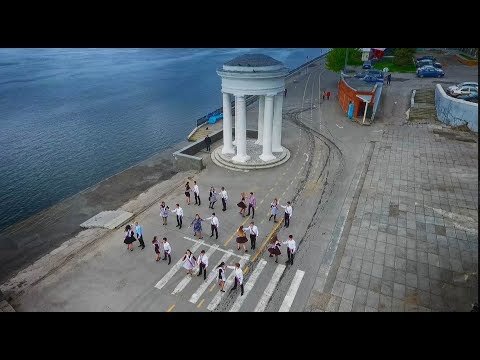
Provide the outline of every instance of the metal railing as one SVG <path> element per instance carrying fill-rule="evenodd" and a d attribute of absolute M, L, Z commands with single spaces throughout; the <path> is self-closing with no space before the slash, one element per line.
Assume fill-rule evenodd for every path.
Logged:
<path fill-rule="evenodd" d="M 312 63 L 326 56 L 332 49 L 327 49 L 324 53 L 319 56 L 314 58 L 292 70 L 286 75 L 286 79 L 290 77 L 300 70 L 308 66 Z M 208 121 L 211 116 L 215 116 L 223 113 L 223 107 L 221 107 L 196 120 L 195 127 L 197 127 L 203 124 Z M 249 95 L 245 97 L 247 107 L 253 103 L 258 99 L 258 95 Z M 232 109 L 233 114 L 235 110 L 235 102 L 234 99 L 231 103 Z"/>

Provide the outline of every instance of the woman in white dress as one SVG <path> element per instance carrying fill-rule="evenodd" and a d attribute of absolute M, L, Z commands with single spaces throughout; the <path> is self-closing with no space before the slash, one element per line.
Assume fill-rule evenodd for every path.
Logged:
<path fill-rule="evenodd" d="M 195 257 L 189 249 L 188 249 L 182 259 L 183 263 L 183 267 L 187 270 L 187 274 L 193 275 L 193 269 L 195 268 L 196 264 L 196 259 Z"/>

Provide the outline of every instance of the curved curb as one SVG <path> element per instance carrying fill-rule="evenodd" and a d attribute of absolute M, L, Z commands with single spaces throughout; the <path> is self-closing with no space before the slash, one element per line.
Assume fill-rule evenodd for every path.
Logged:
<path fill-rule="evenodd" d="M 230 170 L 247 172 L 251 170 L 256 170 L 272 168 L 283 164 L 288 161 L 291 155 L 290 151 L 284 146 L 283 147 L 285 150 L 285 156 L 281 159 L 275 162 L 265 164 L 253 165 L 234 164 L 229 162 L 222 158 L 220 154 L 222 147 L 218 146 L 211 154 L 211 159 L 217 166 L 225 168 Z"/>

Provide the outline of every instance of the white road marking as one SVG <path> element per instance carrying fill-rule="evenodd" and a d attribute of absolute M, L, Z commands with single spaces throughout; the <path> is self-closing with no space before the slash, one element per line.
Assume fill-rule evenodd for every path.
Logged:
<path fill-rule="evenodd" d="M 191 303 L 195 304 L 206 290 L 213 280 L 217 278 L 217 273 L 216 269 L 211 271 L 206 281 L 202 282 L 202 283 L 198 289 L 193 293 L 189 300 Z M 226 263 L 231 255 L 231 254 L 227 253 L 223 255 L 224 256 L 220 259 L 219 263 L 224 262 Z"/>
<path fill-rule="evenodd" d="M 278 264 L 272 277 L 259 302 L 254 310 L 254 312 L 261 312 L 265 311 L 265 309 L 280 279 L 280 278 L 285 270 L 286 266 L 282 264 Z"/>
<path fill-rule="evenodd" d="M 267 263 L 268 262 L 262 259 L 258 264 L 257 266 L 250 277 L 247 282 L 244 286 L 244 294 L 243 296 L 239 295 L 233 305 L 229 311 L 230 312 L 238 312 L 240 309 L 245 299 L 255 284 L 260 274 L 265 267 Z"/>
<path fill-rule="evenodd" d="M 306 155 L 306 162 L 308 162 L 309 157 L 310 156 L 306 153 L 303 154 Z"/>
<path fill-rule="evenodd" d="M 239 255 L 230 250 L 225 250 L 221 248 L 216 248 L 217 245 L 211 245 L 198 240 L 187 237 L 184 237 L 184 239 L 190 240 L 208 247 L 215 247 L 216 251 L 217 250 L 235 256 L 248 260 L 250 259 L 250 255 L 249 254 L 245 255 Z"/>
<path fill-rule="evenodd" d="M 304 271 L 298 270 L 297 270 L 295 275 L 294 278 L 281 306 L 280 307 L 279 312 L 288 312 L 290 309 L 301 282 L 305 273 Z"/>
<path fill-rule="evenodd" d="M 340 125 L 336 124 L 337 127 L 343 129 L 343 126 L 338 126 Z"/>
<path fill-rule="evenodd" d="M 478 229 L 478 221 L 468 216 L 446 211 L 442 209 L 433 207 L 426 205 L 421 206 L 432 209 L 436 214 L 442 215 L 441 216 L 450 218 L 454 222 L 454 226 L 459 229 L 464 231 L 473 233 L 474 235 L 478 233 L 477 227 Z M 469 224 L 473 225 L 477 224 L 474 228 L 471 228 L 464 226 Z M 415 206 L 421 205 L 415 202 Z"/>
<path fill-rule="evenodd" d="M 162 289 L 181 267 L 183 263 L 182 259 L 180 259 L 176 264 L 172 266 L 172 267 L 162 278 L 155 286 L 155 288 L 160 289 Z M 203 240 L 202 242 L 199 242 L 192 247 L 191 251 L 194 252 L 200 247 L 200 245 L 204 244 Z"/>
<path fill-rule="evenodd" d="M 188 284 L 192 279 L 194 277 L 190 275 L 186 275 L 175 288 L 172 293 L 172 295 L 174 295 L 182 291 Z M 208 259 L 218 247 L 218 244 L 217 247 L 213 246 L 205 253 Z"/>
<path fill-rule="evenodd" d="M 213 311 L 219 304 L 223 296 L 226 292 L 221 292 L 220 289 L 207 307 L 208 310 Z M 229 291 L 229 289 L 235 278 L 235 273 L 233 270 L 226 280 L 224 288 L 228 289 L 228 290 L 225 291 Z M 247 260 L 241 259 L 239 262 L 242 269 L 245 264 Z"/>

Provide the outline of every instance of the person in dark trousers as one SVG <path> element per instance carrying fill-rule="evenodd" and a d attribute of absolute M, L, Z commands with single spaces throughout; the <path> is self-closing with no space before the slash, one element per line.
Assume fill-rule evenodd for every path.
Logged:
<path fill-rule="evenodd" d="M 285 209 L 284 218 L 284 227 L 288 228 L 289 227 L 290 219 L 292 215 L 293 210 L 291 205 L 290 201 L 288 201 L 286 206 L 282 205 L 280 206 Z"/>
<path fill-rule="evenodd" d="M 289 239 L 282 243 L 287 245 L 287 253 L 288 259 L 286 263 L 288 264 L 289 262 L 292 266 L 293 264 L 294 256 L 296 249 L 296 243 L 294 239 L 293 240 L 293 235 L 289 235 Z"/>
<path fill-rule="evenodd" d="M 322 100 L 325 100 L 326 93 L 325 90 L 322 92 Z"/>
<path fill-rule="evenodd" d="M 216 213 L 212 213 L 212 216 L 205 219 L 206 220 L 210 220 L 211 222 L 211 236 L 209 237 L 213 237 L 215 231 L 216 237 L 217 240 L 218 238 L 218 231 L 219 221 L 215 214 Z"/>
<path fill-rule="evenodd" d="M 242 297 L 244 293 L 243 278 L 243 272 L 240 267 L 240 264 L 236 262 L 235 266 L 227 266 L 227 268 L 233 269 L 235 274 L 235 280 L 234 287 L 231 288 L 231 292 L 232 291 L 237 289 L 237 284 L 239 284 L 241 289 L 241 295 Z"/>
<path fill-rule="evenodd" d="M 250 215 L 250 210 L 252 210 L 252 219 L 254 219 L 255 210 L 256 204 L 256 199 L 253 193 L 254 192 L 250 192 L 249 201 L 247 217 L 248 216 Z"/>
<path fill-rule="evenodd" d="M 391 74 L 388 74 L 387 77 L 387 85 L 389 85 L 391 81 Z"/>
<path fill-rule="evenodd" d="M 330 91 L 327 91 L 326 94 L 327 100 L 329 100 L 330 95 Z"/>
<path fill-rule="evenodd" d="M 228 199 L 228 195 L 227 192 L 224 187 L 221 187 L 221 190 L 220 195 L 221 193 L 222 207 L 223 205 L 222 211 L 226 211 L 226 204 Z"/>
<path fill-rule="evenodd" d="M 198 260 L 199 268 L 199 272 L 197 276 L 201 276 L 203 270 L 204 280 L 206 280 L 207 273 L 208 259 L 208 258 L 205 253 L 205 250 L 201 250 L 200 256 L 199 256 Z"/>
<path fill-rule="evenodd" d="M 199 194 L 199 188 L 196 181 L 194 181 L 193 191 L 194 193 L 195 199 L 195 203 L 196 205 L 198 200 L 198 206 L 202 205 L 201 204 L 201 202 Z"/>
<path fill-rule="evenodd" d="M 251 249 L 255 249 L 256 247 L 256 239 L 257 239 L 259 234 L 258 229 L 258 227 L 254 224 L 253 220 L 250 224 L 250 226 L 246 228 L 243 228 L 244 231 L 249 231 L 251 243 Z"/>
<path fill-rule="evenodd" d="M 140 243 L 139 247 L 142 247 L 142 251 L 145 247 L 145 245 L 143 239 L 143 230 L 141 226 L 139 225 L 137 221 L 136 220 L 135 225 L 137 237 Z"/>
<path fill-rule="evenodd" d="M 176 207 L 176 208 L 170 212 L 176 213 L 177 222 L 177 226 L 175 227 L 179 227 L 180 230 L 182 226 L 183 214 L 183 210 L 179 205 L 177 202 Z"/>
<path fill-rule="evenodd" d="M 171 261 L 171 247 L 169 243 L 168 242 L 166 237 L 165 237 L 162 239 L 164 252 L 164 258 L 161 260 L 166 260 L 168 256 L 168 265 L 170 265 Z"/>
<path fill-rule="evenodd" d="M 212 141 L 210 137 L 207 134 L 204 140 L 206 148 L 206 151 L 210 152 L 210 146 Z"/>
<path fill-rule="evenodd" d="M 285 88 L 284 93 L 284 97 L 288 96 L 287 95 L 287 88 Z"/>

